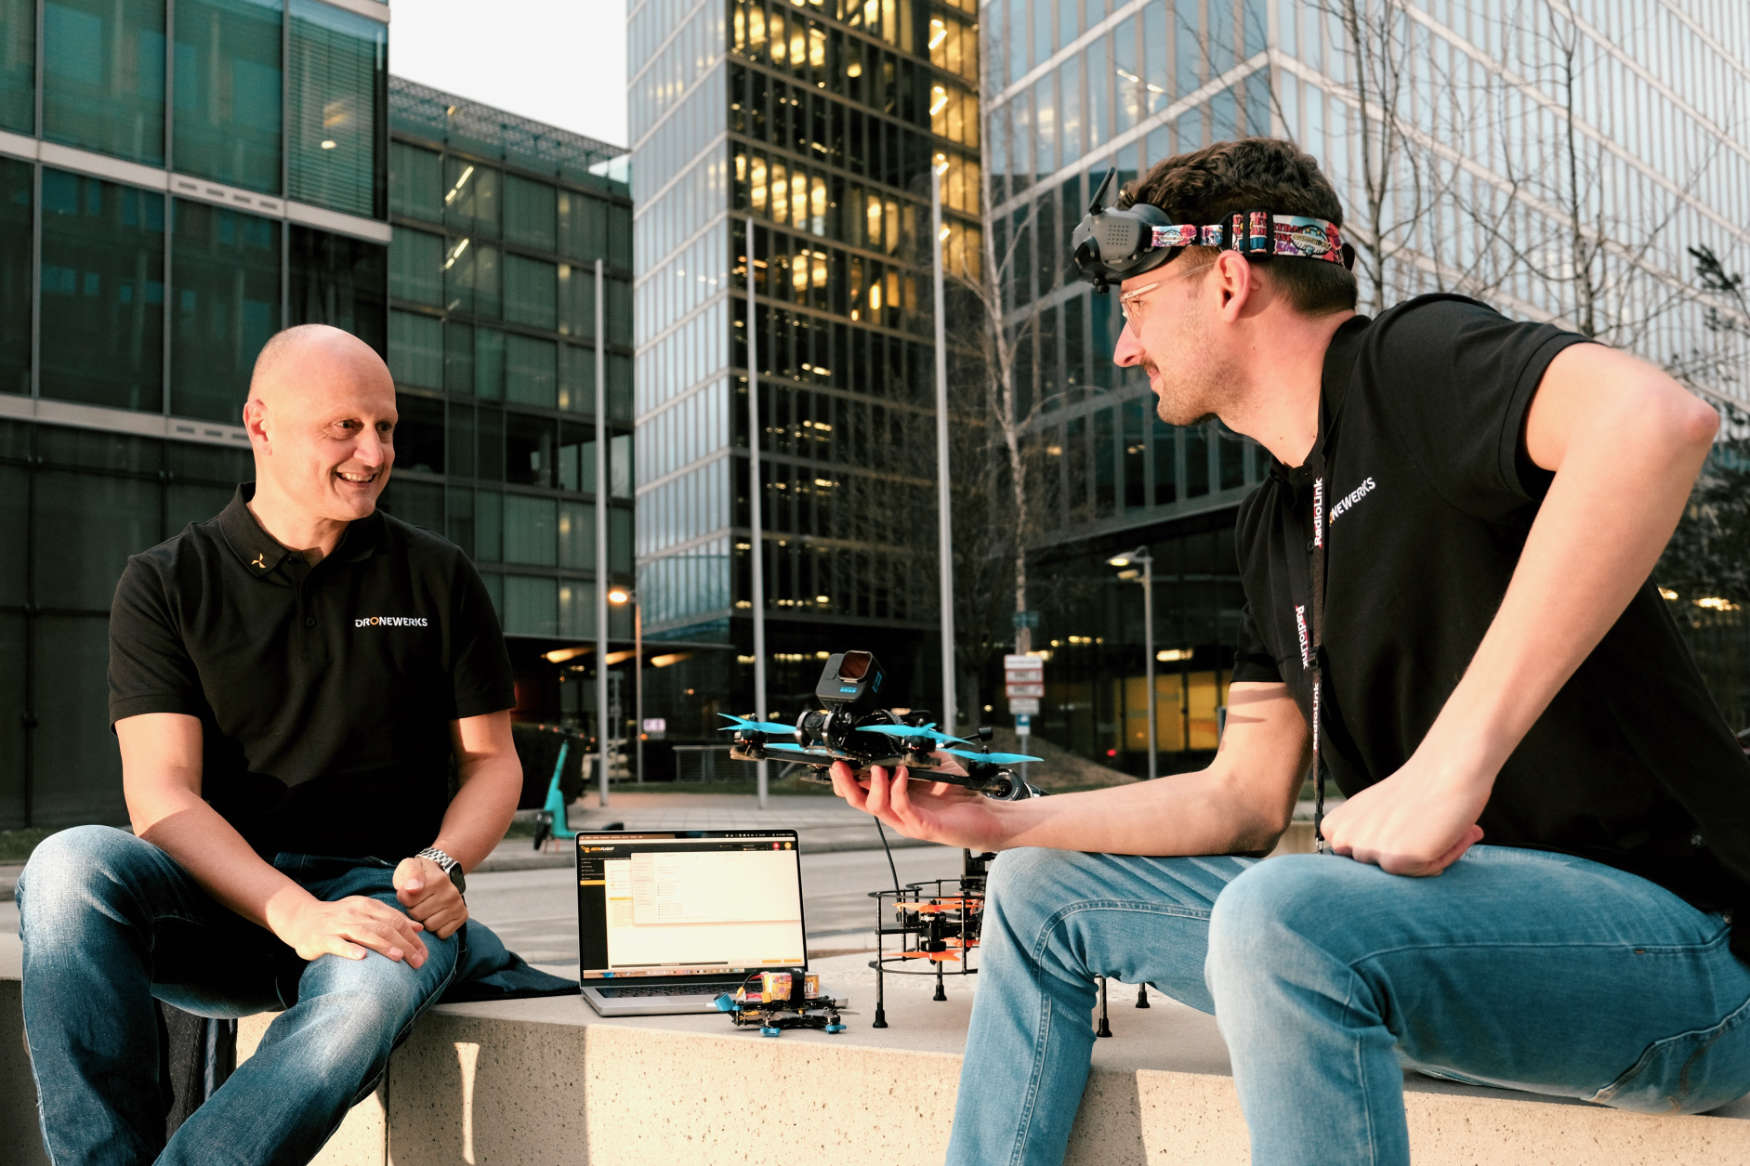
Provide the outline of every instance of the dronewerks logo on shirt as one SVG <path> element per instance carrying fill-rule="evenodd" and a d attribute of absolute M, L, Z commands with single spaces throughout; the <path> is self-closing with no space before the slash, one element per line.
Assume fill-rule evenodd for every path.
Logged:
<path fill-rule="evenodd" d="M 1344 513 L 1356 505 L 1377 487 L 1373 476 L 1368 476 L 1353 490 L 1335 503 L 1330 510 L 1329 523 L 1333 526 Z"/>
<path fill-rule="evenodd" d="M 379 627 L 400 627 L 423 628 L 428 626 L 428 619 L 424 617 L 400 616 L 372 616 L 355 618 L 354 628 Z"/>

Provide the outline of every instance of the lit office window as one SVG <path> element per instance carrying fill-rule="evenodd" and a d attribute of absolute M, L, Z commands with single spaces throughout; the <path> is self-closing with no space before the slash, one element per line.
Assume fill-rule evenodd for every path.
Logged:
<path fill-rule="evenodd" d="M 466 233 L 483 233 L 495 238 L 500 235 L 500 212 L 499 201 L 500 175 L 498 171 L 463 159 L 451 157 L 446 159 L 444 165 L 444 222 L 455 230 Z"/>
<path fill-rule="evenodd" d="M 595 565 L 595 537 L 594 508 L 591 503 L 561 500 L 558 504 L 558 563 L 561 568 L 591 570 Z"/>
<path fill-rule="evenodd" d="M 500 254 L 497 248 L 478 244 L 473 236 L 453 237 L 447 238 L 441 264 L 444 286 L 444 302 L 448 311 L 472 313 L 495 317 L 500 314 L 502 305 L 500 263 Z"/>
<path fill-rule="evenodd" d="M 282 87 L 281 46 L 282 0 L 178 0 L 175 12 L 172 148 L 174 169 L 249 189 L 278 193 L 281 183 Z"/>
<path fill-rule="evenodd" d="M 385 202 L 387 73 L 387 30 L 384 24 L 311 0 L 291 0 L 290 51 L 288 63 L 290 116 L 288 197 L 368 218 L 380 216 Z"/>
<path fill-rule="evenodd" d="M 35 130 L 35 0 L 0 0 L 0 128 L 28 135 Z"/>
<path fill-rule="evenodd" d="M 580 639 L 592 637 L 596 634 L 595 582 L 567 578 L 559 584 L 559 636 Z M 611 628 L 615 612 L 611 610 L 610 623 Z"/>
<path fill-rule="evenodd" d="M 31 317 L 32 168 L 29 163 L 0 158 L 0 319 L 27 323 Z M 28 326 L 0 327 L 0 393 L 29 394 L 31 336 Z"/>
<path fill-rule="evenodd" d="M 290 308 L 288 324 L 325 322 L 357 335 L 382 355 L 387 356 L 386 315 L 387 248 L 379 244 L 294 225 L 290 229 L 289 268 Z"/>
<path fill-rule="evenodd" d="M 44 11 L 44 135 L 51 140 L 150 164 L 161 164 L 164 159 L 164 3 L 159 0 L 50 0 Z"/>
<path fill-rule="evenodd" d="M 42 172 L 42 396 L 157 413 L 162 401 L 164 195 L 46 168 Z"/>
<path fill-rule="evenodd" d="M 280 326 L 280 229 L 274 221 L 180 198 L 173 203 L 172 282 L 171 413 L 178 415 L 240 424 L 241 409 L 256 355 Z"/>

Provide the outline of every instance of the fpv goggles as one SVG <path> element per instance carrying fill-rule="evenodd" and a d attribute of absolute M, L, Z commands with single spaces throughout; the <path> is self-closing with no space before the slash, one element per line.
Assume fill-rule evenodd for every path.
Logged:
<path fill-rule="evenodd" d="M 1339 227 L 1325 220 L 1300 216 L 1276 215 L 1266 211 L 1235 212 L 1222 223 L 1203 225 L 1170 223 L 1164 211 L 1142 202 L 1125 209 L 1102 205 L 1117 173 L 1110 169 L 1096 191 L 1087 213 L 1071 234 L 1073 259 L 1082 276 L 1101 293 L 1108 286 L 1167 263 L 1188 246 L 1198 245 L 1236 251 L 1246 255 L 1307 257 L 1353 266 L 1353 249 L 1341 239 Z"/>

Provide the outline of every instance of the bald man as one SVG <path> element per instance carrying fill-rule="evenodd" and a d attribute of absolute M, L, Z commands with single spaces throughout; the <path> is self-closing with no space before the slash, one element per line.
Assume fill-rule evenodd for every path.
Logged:
<path fill-rule="evenodd" d="M 65 831 L 40 843 L 19 883 L 25 1018 L 48 1152 L 56 1163 L 304 1162 L 316 1153 L 352 1104 L 376 1086 L 392 1049 L 418 1015 L 456 981 L 481 971 L 480 952 L 506 964 L 502 944 L 468 918 L 464 875 L 503 837 L 522 788 L 507 712 L 514 703 L 511 670 L 487 594 L 464 554 L 449 543 L 376 511 L 394 461 L 395 393 L 389 371 L 371 348 L 338 329 L 309 324 L 277 334 L 259 354 L 243 413 L 257 472 L 222 513 L 129 560 L 111 609 L 109 701 L 133 833 L 98 825 Z M 168 1139 L 154 997 L 207 1017 L 282 1008 L 255 1054 Z M 560 985 L 510 958 L 530 988 Z"/>

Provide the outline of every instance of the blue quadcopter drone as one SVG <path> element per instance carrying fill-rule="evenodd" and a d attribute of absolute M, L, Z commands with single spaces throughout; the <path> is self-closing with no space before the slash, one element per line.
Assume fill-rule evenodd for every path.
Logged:
<path fill-rule="evenodd" d="M 969 739 L 940 732 L 928 713 L 920 710 L 897 710 L 877 707 L 884 674 L 871 651 L 845 651 L 829 656 L 814 695 L 825 708 L 803 711 L 793 724 L 720 714 L 732 723 L 721 730 L 732 733 L 731 758 L 745 761 L 780 760 L 809 767 L 813 780 L 827 782 L 826 770 L 836 761 L 845 761 L 856 771 L 872 766 L 906 767 L 913 775 L 966 787 L 998 800 L 1017 800 L 1035 793 L 1010 767 L 1041 758 L 989 750 L 990 729 L 978 729 Z"/>

